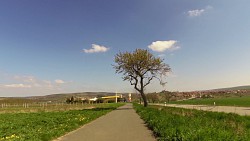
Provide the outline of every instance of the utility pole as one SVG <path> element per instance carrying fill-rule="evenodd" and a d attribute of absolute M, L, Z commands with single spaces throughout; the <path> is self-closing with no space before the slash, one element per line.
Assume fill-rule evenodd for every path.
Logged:
<path fill-rule="evenodd" d="M 116 104 L 117 102 L 117 90 L 116 92 Z"/>

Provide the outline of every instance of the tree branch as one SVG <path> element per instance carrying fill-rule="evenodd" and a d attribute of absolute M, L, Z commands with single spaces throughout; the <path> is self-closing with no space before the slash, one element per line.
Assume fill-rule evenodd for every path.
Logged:
<path fill-rule="evenodd" d="M 142 87 L 145 88 L 149 83 L 150 85 L 151 80 L 155 77 L 153 76 L 149 78 L 148 77 L 148 82 Z"/>

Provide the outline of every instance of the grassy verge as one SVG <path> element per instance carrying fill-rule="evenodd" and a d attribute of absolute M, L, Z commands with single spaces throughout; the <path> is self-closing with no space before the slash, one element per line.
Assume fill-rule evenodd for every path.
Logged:
<path fill-rule="evenodd" d="M 101 104 L 101 106 L 93 109 L 77 110 L 73 110 L 61 112 L 48 112 L 26 113 L 12 113 L 0 114 L 0 140 L 17 141 L 46 141 L 51 140 L 63 135 L 68 132 L 73 130 L 111 111 L 122 105 L 123 104 Z"/>
<path fill-rule="evenodd" d="M 134 104 L 134 107 L 143 120 L 147 123 L 148 127 L 153 130 L 153 131 L 158 138 L 158 140 L 169 140 L 174 141 L 181 140 L 188 141 L 192 140 L 193 141 L 197 140 L 202 141 L 214 141 L 212 140 L 220 141 L 231 140 L 229 141 L 240 140 L 246 141 L 250 139 L 250 116 L 241 116 L 234 114 L 219 113 L 213 112 L 208 112 L 195 110 L 176 108 L 155 106 L 151 106 L 147 108 L 137 104 Z"/>
<path fill-rule="evenodd" d="M 216 98 L 200 99 L 194 99 L 190 100 L 180 101 L 171 102 L 171 104 L 184 104 L 201 105 L 213 105 L 215 101 L 216 105 L 221 106 L 238 106 L 249 107 L 250 105 L 250 96 L 244 96 L 242 97 L 236 97 L 220 98 Z"/>

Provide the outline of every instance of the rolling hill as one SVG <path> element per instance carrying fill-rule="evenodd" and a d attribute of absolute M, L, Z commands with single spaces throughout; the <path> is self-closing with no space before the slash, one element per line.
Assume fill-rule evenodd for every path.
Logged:
<path fill-rule="evenodd" d="M 250 85 L 245 85 L 247 86 L 242 86 L 232 87 L 226 88 L 212 89 L 218 91 L 232 90 L 250 90 Z"/>

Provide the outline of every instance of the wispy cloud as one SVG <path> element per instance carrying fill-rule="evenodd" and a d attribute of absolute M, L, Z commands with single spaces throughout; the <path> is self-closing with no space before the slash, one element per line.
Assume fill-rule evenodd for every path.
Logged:
<path fill-rule="evenodd" d="M 3 87 L 8 88 L 31 88 L 32 86 L 31 85 L 21 84 L 6 84 L 8 85 L 3 85 Z"/>
<path fill-rule="evenodd" d="M 72 92 L 75 90 L 71 88 L 73 81 L 67 81 L 63 79 L 60 78 L 48 80 L 36 77 L 37 76 L 27 75 L 19 75 L 21 74 L 15 75 L 6 73 L 5 77 L 4 78 L 4 74 L 0 72 L 1 81 L 0 82 L 0 96 L 17 96 L 36 95 L 42 95 L 56 93 L 68 92 Z"/>
<path fill-rule="evenodd" d="M 206 12 L 207 11 L 213 8 L 212 6 L 208 6 L 205 8 L 201 9 L 197 9 L 189 10 L 187 13 L 189 17 L 196 17 L 200 16 Z"/>
<path fill-rule="evenodd" d="M 54 88 L 58 88 L 58 86 L 61 86 L 57 84 L 64 84 L 69 83 L 65 81 L 60 79 L 57 79 L 53 81 L 47 80 L 42 80 L 37 78 L 33 76 L 24 76 L 16 75 L 14 76 L 10 76 L 9 78 L 10 84 L 1 84 L 0 87 L 3 88 L 46 88 L 52 89 Z"/>
<path fill-rule="evenodd" d="M 62 84 L 67 83 L 65 81 L 58 79 L 54 81 L 56 82 L 54 83 L 58 84 Z"/>
<path fill-rule="evenodd" d="M 157 41 L 150 43 L 152 44 L 147 47 L 151 49 L 154 51 L 159 52 L 163 52 L 167 50 L 171 50 L 171 51 L 179 49 L 180 47 L 176 45 L 177 43 L 177 41 L 175 40 L 171 40 L 167 41 Z"/>
<path fill-rule="evenodd" d="M 88 53 L 92 53 L 105 52 L 109 50 L 109 48 L 107 48 L 107 47 L 95 44 L 92 44 L 92 45 L 91 49 L 83 49 L 83 52 Z"/>
<path fill-rule="evenodd" d="M 16 75 L 12 78 L 14 78 L 14 81 L 19 82 L 19 83 L 28 85 L 33 88 L 36 87 L 50 87 L 51 89 L 52 85 L 51 81 L 45 80 L 41 80 L 33 76 L 22 76 Z"/>

